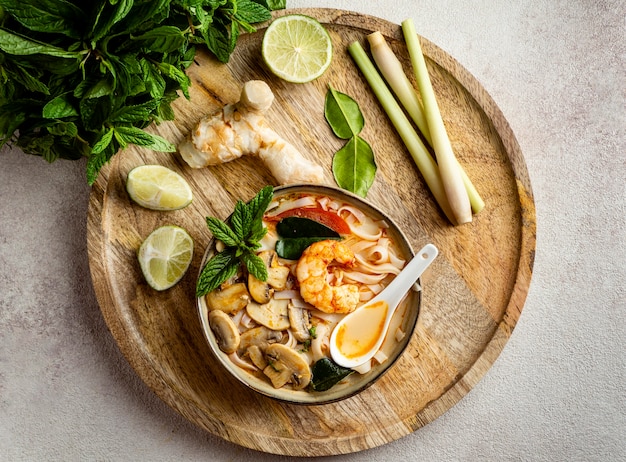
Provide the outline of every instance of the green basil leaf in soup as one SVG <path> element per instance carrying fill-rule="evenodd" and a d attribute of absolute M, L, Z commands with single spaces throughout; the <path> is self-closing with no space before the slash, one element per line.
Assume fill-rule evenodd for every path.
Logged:
<path fill-rule="evenodd" d="M 326 391 L 331 388 L 347 376 L 354 372 L 353 370 L 338 365 L 328 358 L 322 358 L 315 363 L 312 367 L 312 379 L 310 385 L 311 389 L 315 391 Z"/>
<path fill-rule="evenodd" d="M 364 126 L 365 120 L 357 102 L 353 98 L 330 87 L 326 95 L 325 104 L 325 117 L 336 136 L 342 139 L 349 139 L 361 132 Z"/>
<path fill-rule="evenodd" d="M 332 169 L 335 180 L 339 186 L 360 196 L 365 197 L 374 180 L 377 169 L 373 151 L 370 145 L 365 140 L 358 136 L 351 138 L 348 143 L 333 156 Z"/>
<path fill-rule="evenodd" d="M 290 260 L 298 260 L 306 248 L 307 248 L 312 244 L 319 241 L 331 239 L 335 240 L 339 240 L 339 237 L 301 237 L 299 238 L 281 238 L 276 243 L 275 249 L 278 256 Z"/>
<path fill-rule="evenodd" d="M 333 237 L 338 238 L 340 237 L 339 233 L 328 227 L 316 221 L 302 217 L 293 216 L 284 218 L 277 223 L 276 228 L 278 235 L 284 238 L 320 237 L 325 238 Z"/>

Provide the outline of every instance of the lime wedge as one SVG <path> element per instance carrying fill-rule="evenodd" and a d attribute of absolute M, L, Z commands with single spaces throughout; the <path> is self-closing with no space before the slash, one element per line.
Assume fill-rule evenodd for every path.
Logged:
<path fill-rule="evenodd" d="M 277 18 L 269 25 L 265 32 L 262 43 L 262 55 L 267 66 L 275 75 L 286 81 L 296 83 L 303 83 L 312 81 L 322 75 L 330 65 L 333 52 L 331 39 L 325 28 L 315 19 L 306 15 L 292 14 Z"/>
<path fill-rule="evenodd" d="M 183 277 L 190 265 L 193 255 L 193 241 L 185 229 L 174 225 L 165 225 L 154 230 L 142 243 L 138 252 L 138 258 L 141 269 L 148 284 L 155 290 L 161 291 L 171 288 Z"/>
<path fill-rule="evenodd" d="M 192 199 L 192 192 L 188 183 L 181 175 L 162 165 L 144 165 L 133 168 L 128 174 L 126 184 L 126 188 L 132 200 L 143 207 L 154 210 L 165 211 L 177 210 L 185 207 L 191 203 Z"/>

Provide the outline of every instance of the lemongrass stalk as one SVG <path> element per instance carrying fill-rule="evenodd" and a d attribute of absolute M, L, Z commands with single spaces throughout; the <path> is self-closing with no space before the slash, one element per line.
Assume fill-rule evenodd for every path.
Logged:
<path fill-rule="evenodd" d="M 372 56 L 380 72 L 395 94 L 397 98 L 404 107 L 411 118 L 415 123 L 428 143 L 432 146 L 431 136 L 423 110 L 422 104 L 419 100 L 416 90 L 407 77 L 405 73 L 402 65 L 391 48 L 390 48 L 381 32 L 377 31 L 367 36 Z"/>
<path fill-rule="evenodd" d="M 472 221 L 472 211 L 468 193 L 463 182 L 461 170 L 455 156 L 445 127 L 430 79 L 420 44 L 411 19 L 402 22 L 402 28 L 422 100 L 428 125 L 442 180 L 450 205 L 456 219 L 459 224 L 467 223 Z"/>
<path fill-rule="evenodd" d="M 400 102 L 419 129 L 428 143 L 432 146 L 431 137 L 421 103 L 418 98 L 416 90 L 407 77 L 402 65 L 380 31 L 377 31 L 367 36 L 373 58 L 380 72 L 393 91 Z M 478 213 L 484 208 L 485 204 L 472 182 L 459 163 L 463 182 L 468 194 L 473 213 Z"/>
<path fill-rule="evenodd" d="M 459 163 L 459 167 L 461 172 L 462 179 L 468 195 L 473 213 L 477 214 L 484 209 L 485 205 L 484 201 L 480 195 L 469 177 L 465 171 Z M 458 164 L 458 158 L 457 161 Z"/>
<path fill-rule="evenodd" d="M 450 206 L 443 185 L 437 165 L 431 156 L 426 147 L 397 102 L 359 42 L 354 42 L 347 47 L 350 54 L 366 79 L 408 150 L 435 199 L 444 213 L 451 222 L 455 224 L 454 215 Z"/>

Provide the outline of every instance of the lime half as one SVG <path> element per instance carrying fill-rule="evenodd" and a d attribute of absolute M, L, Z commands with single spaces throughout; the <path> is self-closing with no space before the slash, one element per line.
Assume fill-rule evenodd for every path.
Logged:
<path fill-rule="evenodd" d="M 333 52 L 331 39 L 327 31 L 316 19 L 305 15 L 293 14 L 277 18 L 269 25 L 265 32 L 262 43 L 262 55 L 266 64 L 275 75 L 288 82 L 299 83 L 310 82 L 323 74 L 331 63 Z"/>
<path fill-rule="evenodd" d="M 184 228 L 173 225 L 165 225 L 154 230 L 144 241 L 139 248 L 138 257 L 141 269 L 148 284 L 156 290 L 160 291 L 168 289 L 175 285 L 184 275 L 188 269 L 193 257 L 193 240 Z"/>
<path fill-rule="evenodd" d="M 186 180 L 180 175 L 167 167 L 160 165 L 143 165 L 134 168 L 128 173 L 126 184 L 126 188 L 131 199 L 138 204 L 149 209 L 163 211 L 169 211 L 183 208 L 190 204 L 192 200 L 192 191 Z"/>

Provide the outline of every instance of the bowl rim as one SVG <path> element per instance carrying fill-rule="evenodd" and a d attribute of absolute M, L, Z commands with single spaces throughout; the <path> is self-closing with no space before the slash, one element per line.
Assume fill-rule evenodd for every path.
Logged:
<path fill-rule="evenodd" d="M 407 307 L 407 310 L 415 310 L 415 317 L 408 324 L 404 342 L 398 350 L 370 377 L 371 371 L 363 375 L 367 378 L 363 384 L 355 386 L 343 393 L 335 393 L 285 389 L 275 389 L 268 383 L 243 370 L 240 366 L 235 366 L 225 353 L 219 349 L 208 322 L 208 310 L 204 297 L 196 297 L 196 307 L 203 335 L 213 356 L 228 373 L 247 388 L 261 395 L 283 403 L 302 405 L 321 405 L 333 403 L 347 399 L 364 391 L 373 385 L 391 369 L 407 349 L 417 325 L 421 310 L 422 298 L 422 290 L 421 277 L 415 282 L 421 290 L 413 290 L 409 293 L 415 297 L 415 307 Z M 364 212 L 372 211 L 387 223 L 389 229 L 392 229 L 399 239 L 407 258 L 413 257 L 415 252 L 407 236 L 393 220 L 379 208 L 364 198 L 346 190 L 334 186 L 304 183 L 274 186 L 273 197 L 287 195 L 291 193 L 303 192 L 313 194 L 324 194 L 332 196 L 344 196 L 348 199 L 357 202 L 360 208 L 365 207 Z M 211 237 L 207 245 L 198 272 L 197 281 L 208 259 L 212 255 L 215 238 Z M 324 398 L 325 393 L 328 397 Z"/>

